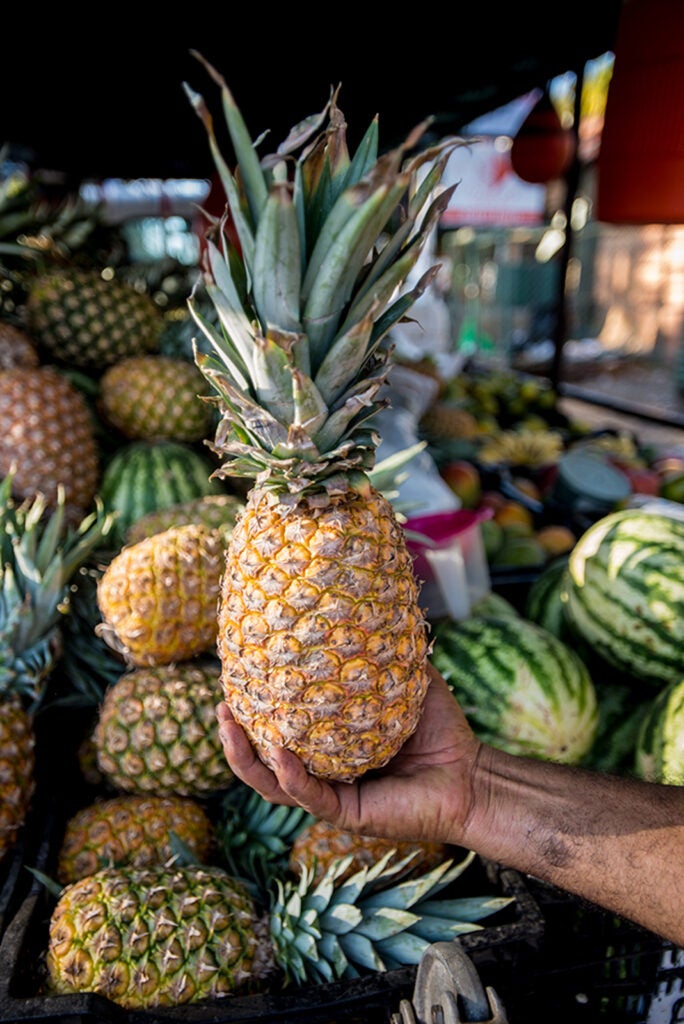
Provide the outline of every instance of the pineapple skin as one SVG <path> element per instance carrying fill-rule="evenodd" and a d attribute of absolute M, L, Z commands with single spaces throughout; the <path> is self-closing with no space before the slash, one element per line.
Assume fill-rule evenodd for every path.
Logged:
<path fill-rule="evenodd" d="M 319 881 L 333 862 L 352 855 L 350 865 L 336 877 L 336 884 L 340 884 L 362 868 L 371 866 L 390 853 L 389 864 L 393 864 L 412 854 L 413 858 L 406 870 L 406 877 L 414 877 L 435 867 L 449 857 L 446 844 L 427 842 L 399 841 L 384 838 L 361 835 L 340 829 L 322 820 L 317 820 L 306 826 L 298 833 L 291 846 L 289 858 L 289 868 L 295 874 L 301 874 L 303 867 L 312 870 L 314 882 Z"/>
<path fill-rule="evenodd" d="M 351 489 L 339 497 L 303 497 L 296 503 L 280 502 L 271 491 L 254 488 L 233 532 L 227 552 L 219 606 L 217 647 L 222 666 L 221 681 L 225 699 L 263 761 L 269 766 L 272 746 L 285 746 L 299 756 L 311 773 L 323 779 L 348 782 L 389 762 L 417 727 L 429 681 L 427 663 L 429 648 L 426 622 L 418 603 L 418 586 L 403 531 L 388 500 L 372 487 L 362 493 Z"/>
<path fill-rule="evenodd" d="M 17 498 L 32 498 L 39 492 L 43 493 L 50 509 L 57 505 L 59 484 L 64 487 L 66 512 L 70 521 L 79 520 L 92 504 L 99 481 L 99 454 L 91 413 L 83 396 L 70 381 L 53 366 L 45 364 L 35 368 L 17 367 L 3 371 L 0 375 L 0 476 L 6 476 L 14 464 L 13 492 Z"/>
<path fill-rule="evenodd" d="M 67 822 L 58 857 L 57 878 L 63 884 L 70 884 L 103 868 L 129 865 L 138 868 L 171 862 L 173 854 L 168 835 L 172 830 L 192 851 L 200 863 L 208 860 L 213 844 L 213 827 L 203 807 L 195 799 L 173 796 L 121 794 L 110 798 L 99 800 L 78 810 Z"/>
<path fill-rule="evenodd" d="M 163 325 L 162 314 L 150 296 L 139 292 L 125 281 L 117 279 L 106 280 L 97 268 L 70 268 L 50 271 L 36 277 L 31 284 L 26 306 L 28 326 L 47 359 L 64 365 L 98 373 L 108 366 L 136 353 L 156 350 Z"/>
<path fill-rule="evenodd" d="M 190 443 L 204 439 L 213 423 L 213 409 L 199 396 L 207 391 L 205 379 L 196 366 L 186 361 L 156 354 L 127 357 L 108 368 L 101 378 L 99 406 L 103 419 L 129 439 L 160 440 L 173 440 Z"/>
<path fill-rule="evenodd" d="M 144 795 L 201 797 L 225 789 L 233 780 L 233 775 L 225 759 L 219 737 L 215 711 L 218 688 L 219 667 L 208 661 L 196 660 L 190 663 L 137 669 L 124 673 L 105 693 L 93 734 L 98 768 L 115 790 Z"/>
<path fill-rule="evenodd" d="M 98 583 L 97 600 L 102 620 L 95 630 L 130 666 L 143 667 L 181 662 L 214 649 L 218 626 L 216 612 L 223 566 L 224 547 L 220 532 L 195 523 L 169 529 L 121 549 L 110 562 Z"/>
<path fill-rule="evenodd" d="M 193 866 L 182 868 L 106 868 L 65 888 L 51 917 L 47 955 L 48 986 L 51 994 L 95 992 L 128 1009 L 176 1006 L 256 988 L 274 968 L 270 945 L 245 888 L 219 868 Z"/>
<path fill-rule="evenodd" d="M 18 835 L 26 820 L 35 788 L 35 736 L 31 714 L 23 707 L 20 697 L 16 694 L 3 698 L 0 704 L 0 862 L 14 848 Z"/>

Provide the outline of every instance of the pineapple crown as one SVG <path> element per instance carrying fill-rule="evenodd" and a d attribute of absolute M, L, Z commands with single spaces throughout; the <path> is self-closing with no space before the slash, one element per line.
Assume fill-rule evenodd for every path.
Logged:
<path fill-rule="evenodd" d="M 276 958 L 287 979 L 299 984 L 329 982 L 336 979 L 359 977 L 365 971 L 381 972 L 418 963 L 429 944 L 483 928 L 478 921 L 499 911 L 511 903 L 513 898 L 493 895 L 444 899 L 435 898 L 461 875 L 473 861 L 475 854 L 469 850 L 461 861 L 446 860 L 432 870 L 412 879 L 392 885 L 392 879 L 402 873 L 414 854 L 390 865 L 393 851 L 389 851 L 373 865 L 365 867 L 341 884 L 337 882 L 352 860 L 352 855 L 333 862 L 317 885 L 312 884 L 313 868 L 305 869 L 297 883 L 276 881 L 277 890 L 270 913 L 270 932 Z"/>
<path fill-rule="evenodd" d="M 206 129 L 213 158 L 227 198 L 226 214 L 208 232 L 202 279 L 217 314 L 218 324 L 209 321 L 190 296 L 190 311 L 210 346 L 210 354 L 195 349 L 196 362 L 211 384 L 222 416 L 212 446 L 223 461 L 221 474 L 253 478 L 258 485 L 294 495 L 322 489 L 331 494 L 366 485 L 379 439 L 368 421 L 387 403 L 382 394 L 392 350 L 382 342 L 432 280 L 438 268 L 430 267 L 412 289 L 400 291 L 454 190 L 439 185 L 449 153 L 463 140 L 448 137 L 432 147 L 416 151 L 430 121 L 417 126 L 401 146 L 378 156 L 378 121 L 375 117 L 352 156 L 347 145 L 345 120 L 337 104 L 339 88 L 332 91 L 325 109 L 294 126 L 275 152 L 260 158 L 239 110 L 224 79 L 196 53 L 221 90 L 223 114 L 237 161 L 234 172 L 221 154 L 211 115 L 202 96 L 184 85 L 191 102 Z"/>
<path fill-rule="evenodd" d="M 237 784 L 228 791 L 223 800 L 216 829 L 225 864 L 230 872 L 244 882 L 255 895 L 262 897 L 274 877 L 285 872 L 291 844 L 296 836 L 314 818 L 300 807 L 290 807 L 270 803 L 246 785 Z"/>
<path fill-rule="evenodd" d="M 61 649 L 60 625 L 68 607 L 69 582 L 75 571 L 108 534 L 113 518 L 98 504 L 93 512 L 83 518 L 75 531 L 65 525 L 65 491 L 60 487 L 56 508 L 48 514 L 46 500 L 41 493 L 17 507 L 12 498 L 13 471 L 0 482 L 0 694 L 14 690 L 32 698 L 36 704 L 42 696 L 41 685 L 52 669 Z"/>

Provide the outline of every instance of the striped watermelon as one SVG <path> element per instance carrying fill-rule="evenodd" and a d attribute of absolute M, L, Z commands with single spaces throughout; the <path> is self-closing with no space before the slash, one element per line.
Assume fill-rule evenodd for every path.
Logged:
<path fill-rule="evenodd" d="M 526 618 L 549 631 L 564 642 L 568 642 L 568 624 L 566 620 L 562 595 L 568 560 L 568 556 L 563 556 L 549 563 L 530 585 L 527 596 L 524 611 Z"/>
<path fill-rule="evenodd" d="M 578 763 L 590 752 L 598 726 L 598 708 L 595 688 L 587 667 L 573 651 L 552 634 L 524 618 L 472 618 L 458 623 L 442 621 L 435 626 L 432 663 L 441 672 L 460 704 L 473 729 L 481 739 L 511 753 L 567 763 Z"/>
<path fill-rule="evenodd" d="M 684 679 L 666 686 L 659 691 L 646 710 L 637 737 L 635 756 L 635 774 L 648 781 L 684 786 Z"/>
<path fill-rule="evenodd" d="M 565 607 L 572 630 L 611 665 L 635 678 L 661 685 L 684 678 L 684 521 L 658 513 L 633 508 L 614 512 L 594 523 L 579 539 L 570 555 L 564 587 Z"/>
<path fill-rule="evenodd" d="M 207 495 L 225 493 L 225 486 L 218 480 L 210 478 L 215 467 L 209 458 L 188 445 L 173 441 L 136 441 L 125 445 L 117 450 L 104 469 L 100 490 L 100 496 L 106 509 L 117 513 L 115 541 L 122 543 L 128 528 L 144 514 Z"/>

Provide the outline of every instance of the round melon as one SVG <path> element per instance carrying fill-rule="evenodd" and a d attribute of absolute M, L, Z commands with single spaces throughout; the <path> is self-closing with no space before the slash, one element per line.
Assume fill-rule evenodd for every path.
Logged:
<path fill-rule="evenodd" d="M 145 514 L 209 495 L 225 493 L 225 488 L 219 480 L 211 478 L 215 466 L 210 459 L 186 444 L 172 441 L 135 441 L 117 450 L 105 468 L 102 477 L 100 496 L 106 510 L 117 513 L 115 539 L 122 543 L 130 526 Z"/>
<path fill-rule="evenodd" d="M 611 665 L 635 678 L 661 686 L 684 677 L 684 520 L 634 508 L 612 513 L 593 524 L 579 539 L 570 555 L 563 588 L 564 606 L 572 630 Z"/>
<path fill-rule="evenodd" d="M 566 763 L 580 763 L 591 750 L 598 729 L 598 705 L 596 691 L 588 668 L 574 651 L 548 631 L 524 618 L 473 617 L 460 622 L 439 622 L 436 627 L 431 661 L 447 681 L 476 734 L 491 745 L 515 754 Z"/>
<path fill-rule="evenodd" d="M 646 709 L 638 732 L 635 754 L 635 774 L 648 781 L 674 785 L 684 785 L 684 679 L 668 685 L 657 694 Z"/>

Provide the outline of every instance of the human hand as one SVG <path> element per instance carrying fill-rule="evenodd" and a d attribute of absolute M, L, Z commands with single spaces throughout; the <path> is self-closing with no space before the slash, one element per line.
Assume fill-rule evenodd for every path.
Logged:
<path fill-rule="evenodd" d="M 301 760 L 288 750 L 280 748 L 272 752 L 273 771 L 261 761 L 242 729 L 234 720 L 226 703 L 217 706 L 219 733 L 226 758 L 234 774 L 271 803 L 301 806 L 313 815 L 344 829 L 378 837 L 459 843 L 472 801 L 472 775 L 480 746 L 456 700 L 441 675 L 430 665 L 431 680 L 417 729 L 390 763 L 381 770 L 368 773 L 352 783 L 329 783 L 308 774 Z"/>

